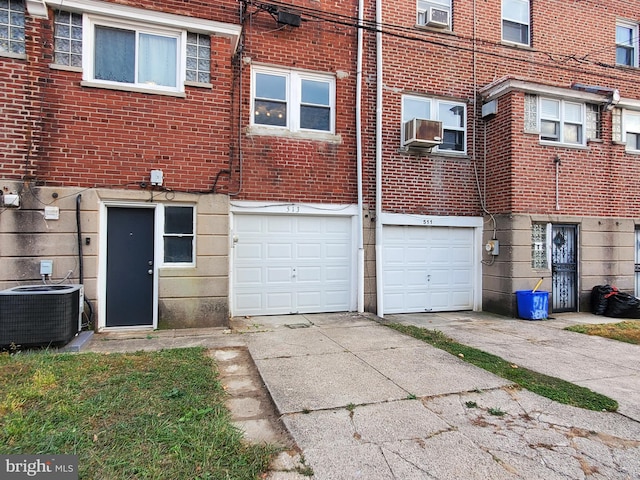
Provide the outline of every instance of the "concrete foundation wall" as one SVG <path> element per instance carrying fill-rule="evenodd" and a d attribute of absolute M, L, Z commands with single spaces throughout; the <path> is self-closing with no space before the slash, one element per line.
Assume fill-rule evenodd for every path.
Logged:
<path fill-rule="evenodd" d="M 531 228 L 532 222 L 559 224 L 572 224 L 578 226 L 578 311 L 590 312 L 590 294 L 594 286 L 607 284 L 614 285 L 622 291 L 633 293 L 635 289 L 635 229 L 638 222 L 633 219 L 592 217 L 579 217 L 555 215 L 514 215 L 496 215 L 496 237 L 500 243 L 500 254 L 492 259 L 485 252 L 483 272 L 483 310 L 510 316 L 517 316 L 517 306 L 515 296 L 515 290 L 532 290 L 540 278 L 544 280 L 538 290 L 550 292 L 549 304 L 552 305 L 552 275 L 551 266 L 546 269 L 534 269 L 531 265 Z M 493 236 L 492 221 L 488 218 L 489 223 L 485 224 L 484 241 L 488 241 Z"/>
<path fill-rule="evenodd" d="M 139 203 L 150 202 L 151 191 L 38 187 L 0 180 L 0 187 L 9 192 L 19 192 L 21 204 L 19 208 L 0 208 L 0 289 L 42 283 L 40 273 L 40 261 L 44 259 L 53 260 L 53 273 L 47 282 L 80 283 L 80 263 L 76 219 L 76 205 L 80 194 L 80 220 L 83 273 L 86 299 L 92 304 L 94 325 L 98 324 L 99 301 L 102 301 L 98 276 L 100 236 L 107 234 L 101 230 L 100 215 L 100 203 L 105 201 Z M 154 192 L 153 202 L 168 204 L 175 202 L 190 203 L 196 206 L 196 267 L 159 267 L 158 286 L 159 328 L 174 328 L 224 326 L 228 324 L 228 197 L 224 195 L 196 195 L 181 193 Z M 59 220 L 45 220 L 45 206 L 59 207 Z"/>

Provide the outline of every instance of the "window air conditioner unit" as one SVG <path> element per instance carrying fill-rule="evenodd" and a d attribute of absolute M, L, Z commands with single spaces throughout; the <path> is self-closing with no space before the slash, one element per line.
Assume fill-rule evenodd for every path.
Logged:
<path fill-rule="evenodd" d="M 443 135 L 442 122 L 426 119 L 414 118 L 404 123 L 404 136 L 403 147 L 431 148 L 443 144 Z"/>
<path fill-rule="evenodd" d="M 429 7 L 425 14 L 425 25 L 434 27 L 443 28 L 449 28 L 449 10 L 440 9 L 435 7 Z"/>

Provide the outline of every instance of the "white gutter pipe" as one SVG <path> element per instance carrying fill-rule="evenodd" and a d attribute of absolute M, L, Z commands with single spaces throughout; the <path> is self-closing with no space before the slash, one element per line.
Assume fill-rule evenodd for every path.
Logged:
<path fill-rule="evenodd" d="M 362 136 L 362 122 L 361 118 L 362 92 L 362 73 L 363 51 L 363 14 L 364 8 L 363 4 L 364 0 L 359 0 L 358 5 L 357 59 L 356 86 L 356 142 L 357 174 L 358 218 L 358 241 L 357 274 L 357 309 L 359 313 L 364 312 L 364 279 L 365 271 L 363 207 Z"/>
<path fill-rule="evenodd" d="M 383 247 L 382 234 L 382 179 L 382 103 L 383 84 L 382 57 L 382 0 L 377 0 L 376 3 L 376 132 L 375 137 L 376 147 L 376 183 L 375 190 L 376 194 L 375 205 L 375 241 L 376 263 L 376 285 L 377 307 L 377 316 L 384 317 L 383 291 L 383 272 L 382 263 L 383 255 L 382 251 Z"/>

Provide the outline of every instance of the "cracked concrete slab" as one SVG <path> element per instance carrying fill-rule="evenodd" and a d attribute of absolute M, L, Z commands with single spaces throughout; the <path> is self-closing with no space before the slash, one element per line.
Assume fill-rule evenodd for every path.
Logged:
<path fill-rule="evenodd" d="M 363 404 L 394 400 L 406 397 L 407 393 L 383 375 L 349 352 L 285 358 L 268 358 L 255 361 L 280 413 L 289 413 L 307 410 L 316 410 L 340 407 L 350 404 Z"/>

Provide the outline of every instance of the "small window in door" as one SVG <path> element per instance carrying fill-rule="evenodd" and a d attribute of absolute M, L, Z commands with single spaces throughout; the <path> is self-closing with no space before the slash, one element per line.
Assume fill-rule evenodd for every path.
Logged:
<path fill-rule="evenodd" d="M 164 244 L 164 263 L 171 265 L 193 265 L 195 262 L 194 254 L 195 250 L 194 245 L 195 241 L 194 228 L 194 207 L 190 206 L 164 206 L 164 232 L 163 236 Z"/>

